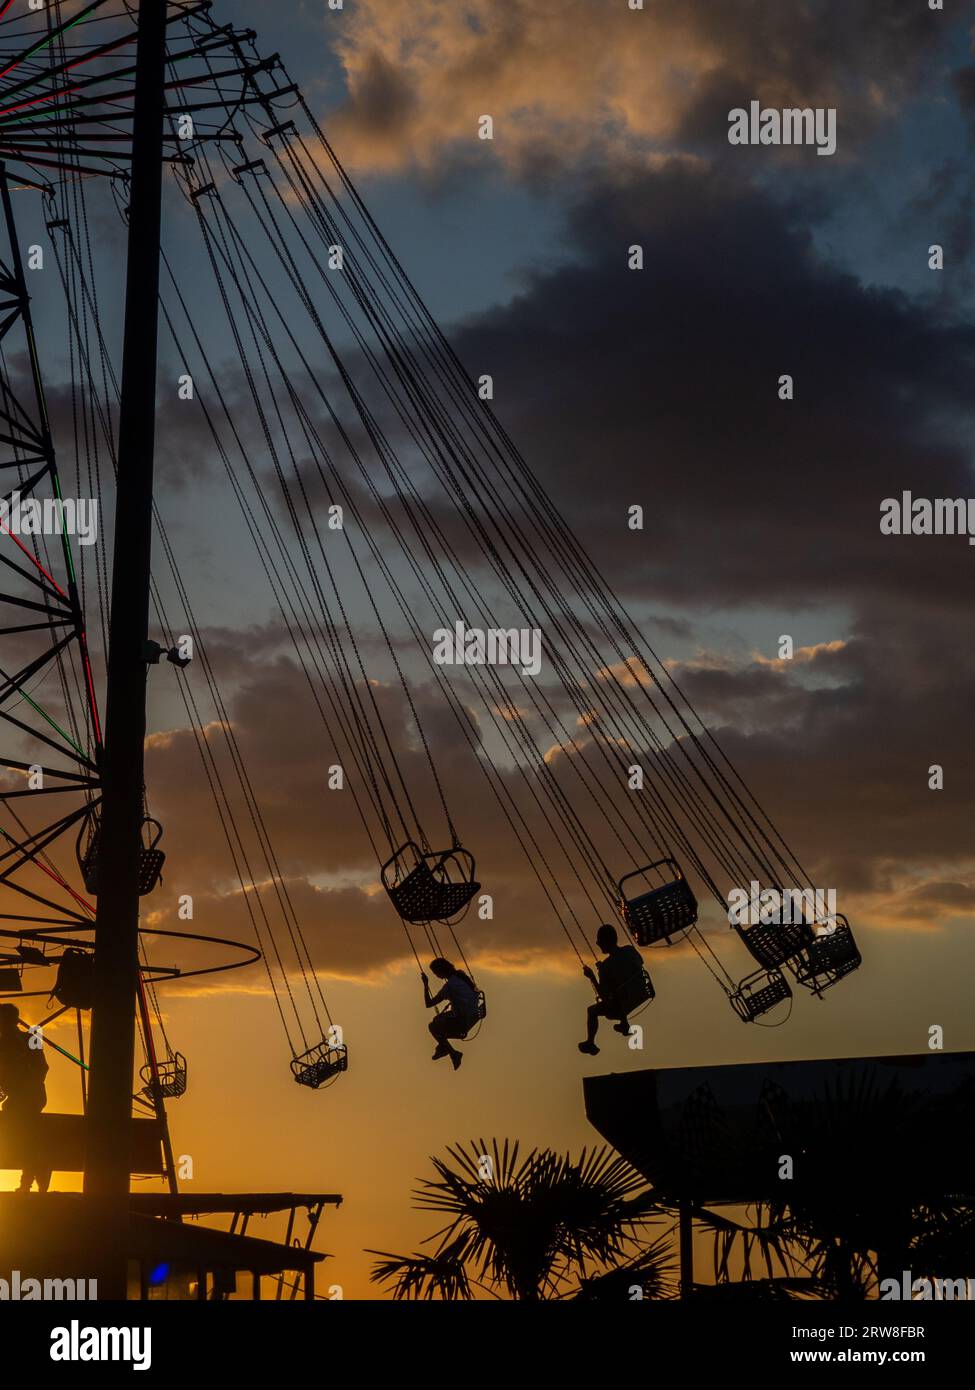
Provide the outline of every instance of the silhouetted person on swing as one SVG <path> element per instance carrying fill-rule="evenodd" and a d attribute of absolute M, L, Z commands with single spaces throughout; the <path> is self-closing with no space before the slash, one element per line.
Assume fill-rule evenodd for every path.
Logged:
<path fill-rule="evenodd" d="M 7 1124 L 15 1130 L 24 1148 L 27 1164 L 22 1173 L 18 1191 L 24 1193 L 29 1192 L 35 1179 L 41 1193 L 47 1192 L 51 1178 L 51 1170 L 40 1166 L 40 1150 L 39 1118 L 47 1102 L 45 1079 L 48 1067 L 42 1048 L 32 1048 L 29 1036 L 20 1029 L 18 1008 L 10 1004 L 1 1004 L 0 1009 L 0 1085 L 7 1096 L 2 1111 Z"/>
<path fill-rule="evenodd" d="M 600 1051 L 595 1040 L 601 1018 L 615 1019 L 614 1030 L 624 1035 L 629 1035 L 628 1012 L 646 997 L 643 985 L 643 959 L 637 948 L 628 944 L 619 946 L 616 928 L 605 923 L 598 930 L 596 939 L 598 947 L 605 955 L 605 959 L 597 963 L 598 978 L 587 965 L 582 971 L 596 989 L 599 999 L 587 1009 L 587 1036 L 585 1041 L 578 1044 L 580 1052 L 596 1056 Z"/>
<path fill-rule="evenodd" d="M 435 996 L 430 995 L 428 976 L 421 972 L 425 1007 L 430 1008 L 447 1001 L 449 1007 L 430 1021 L 429 1030 L 438 1044 L 432 1059 L 439 1060 L 449 1056 L 455 1071 L 459 1068 L 464 1055 L 450 1045 L 449 1039 L 464 1039 L 479 1020 L 477 991 L 469 977 L 444 958 L 438 958 L 431 962 L 430 971 L 445 984 Z"/>

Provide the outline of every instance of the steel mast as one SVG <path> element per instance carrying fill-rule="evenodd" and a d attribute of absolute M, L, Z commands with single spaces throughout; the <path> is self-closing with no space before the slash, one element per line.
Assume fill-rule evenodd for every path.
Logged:
<path fill-rule="evenodd" d="M 99 883 L 95 935 L 95 990 L 91 1029 L 90 1082 L 84 1191 L 98 1248 L 99 1298 L 126 1298 L 130 1186 L 130 1154 L 135 1018 L 138 994 L 139 858 L 143 810 L 147 667 L 144 647 L 148 637 L 163 154 L 167 0 L 139 0 L 118 460 L 99 850 Z"/>

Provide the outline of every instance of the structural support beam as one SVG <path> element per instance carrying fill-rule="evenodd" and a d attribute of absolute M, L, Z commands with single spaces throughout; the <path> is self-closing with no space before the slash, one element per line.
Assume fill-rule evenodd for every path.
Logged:
<path fill-rule="evenodd" d="M 118 448 L 118 475 L 109 646 L 95 960 L 95 999 L 92 1021 L 87 1160 L 84 1187 L 99 1233 L 99 1298 L 125 1298 L 130 1172 L 128 1145 L 134 1068 L 134 1025 L 138 984 L 139 856 L 142 820 L 146 666 L 143 646 L 148 635 L 164 115 L 166 0 L 139 0 L 122 382 Z"/>
<path fill-rule="evenodd" d="M 694 1283 L 693 1260 L 693 1228 L 692 1205 L 690 1201 L 684 1200 L 679 1204 L 679 1256 L 680 1278 L 680 1300 L 688 1300 L 693 1297 Z"/>

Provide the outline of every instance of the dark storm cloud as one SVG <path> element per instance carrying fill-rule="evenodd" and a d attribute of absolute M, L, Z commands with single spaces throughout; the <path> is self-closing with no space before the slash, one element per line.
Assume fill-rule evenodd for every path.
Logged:
<path fill-rule="evenodd" d="M 609 183 L 577 207 L 572 224 L 580 259 L 573 266 L 537 275 L 520 299 L 466 327 L 458 342 L 462 357 L 494 368 L 500 414 L 588 547 L 634 607 L 671 602 L 736 610 L 792 609 L 794 629 L 818 613 L 835 612 L 838 643 L 802 665 L 704 662 L 678 669 L 682 684 L 806 863 L 849 893 L 874 895 L 874 903 L 912 889 L 936 861 L 973 871 L 968 827 L 975 809 L 975 768 L 968 728 L 975 695 L 975 662 L 957 642 L 970 602 L 973 552 L 963 537 L 885 537 L 879 531 L 880 501 L 905 489 L 924 497 L 967 497 L 972 491 L 969 449 L 975 329 L 893 289 L 868 288 L 818 255 L 806 224 L 818 209 L 781 202 L 718 171 L 675 165 Z M 635 502 L 645 507 L 645 531 L 626 530 L 627 508 Z M 777 378 L 786 371 L 795 377 L 795 401 L 777 400 Z M 644 246 L 645 271 L 626 270 L 627 247 Z M 899 911 L 904 920 L 937 909 L 934 897 Z M 929 766 L 945 767 L 945 792 L 928 789 Z M 765 651 L 774 651 L 780 628 L 769 623 Z"/>
<path fill-rule="evenodd" d="M 862 146 L 917 88 L 952 30 L 925 7 L 878 6 L 867 0 L 840 5 L 834 0 L 816 0 L 800 6 L 779 4 L 772 0 L 747 0 L 735 4 L 724 0 L 709 0 L 682 8 L 688 30 L 717 53 L 717 61 L 697 76 L 675 138 L 677 144 L 706 145 L 719 154 L 727 150 L 728 109 L 745 106 L 754 98 L 769 106 L 836 107 L 839 144 L 845 151 Z"/>
<path fill-rule="evenodd" d="M 895 290 L 869 289 L 819 258 L 805 224 L 806 206 L 782 204 L 723 173 L 675 163 L 654 174 L 639 173 L 604 186 L 576 208 L 572 224 L 581 261 L 550 273 L 538 273 L 523 296 L 462 330 L 457 343 L 464 361 L 492 366 L 498 413 L 579 530 L 622 587 L 650 600 L 787 601 L 801 606 L 900 593 L 914 601 L 962 592 L 971 559 L 964 540 L 900 539 L 879 534 L 880 502 L 904 488 L 929 497 L 965 496 L 969 485 L 967 445 L 975 328 L 947 322 Z M 645 531 L 626 530 L 627 507 L 645 506 Z M 795 379 L 795 401 L 778 400 L 778 378 L 787 372 Z M 645 270 L 627 270 L 627 248 L 643 246 Z"/>
<path fill-rule="evenodd" d="M 952 81 L 959 104 L 969 123 L 974 138 L 975 136 L 975 65 L 970 65 L 958 70 L 953 74 Z"/>
<path fill-rule="evenodd" d="M 946 259 L 953 271 L 945 287 L 957 294 L 957 280 L 959 272 L 970 281 L 972 269 L 964 264 L 969 262 L 975 239 L 975 181 L 967 159 L 948 158 L 931 171 L 925 189 L 911 200 L 910 211 L 925 218 L 925 226 L 937 229 L 937 242 L 945 248 Z"/>

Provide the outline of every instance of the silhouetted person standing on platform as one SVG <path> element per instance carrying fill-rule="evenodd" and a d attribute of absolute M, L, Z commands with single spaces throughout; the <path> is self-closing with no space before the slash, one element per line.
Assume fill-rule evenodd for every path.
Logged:
<path fill-rule="evenodd" d="M 0 1086 L 6 1095 L 2 1111 L 6 1126 L 16 1133 L 26 1157 L 26 1165 L 22 1173 L 18 1192 L 29 1192 L 35 1179 L 40 1192 L 47 1192 L 51 1179 L 51 1170 L 40 1166 L 41 1136 L 39 1132 L 39 1118 L 47 1102 L 45 1082 L 48 1067 L 42 1048 L 32 1047 L 30 1037 L 19 1027 L 19 1011 L 12 1004 L 0 1004 Z"/>

